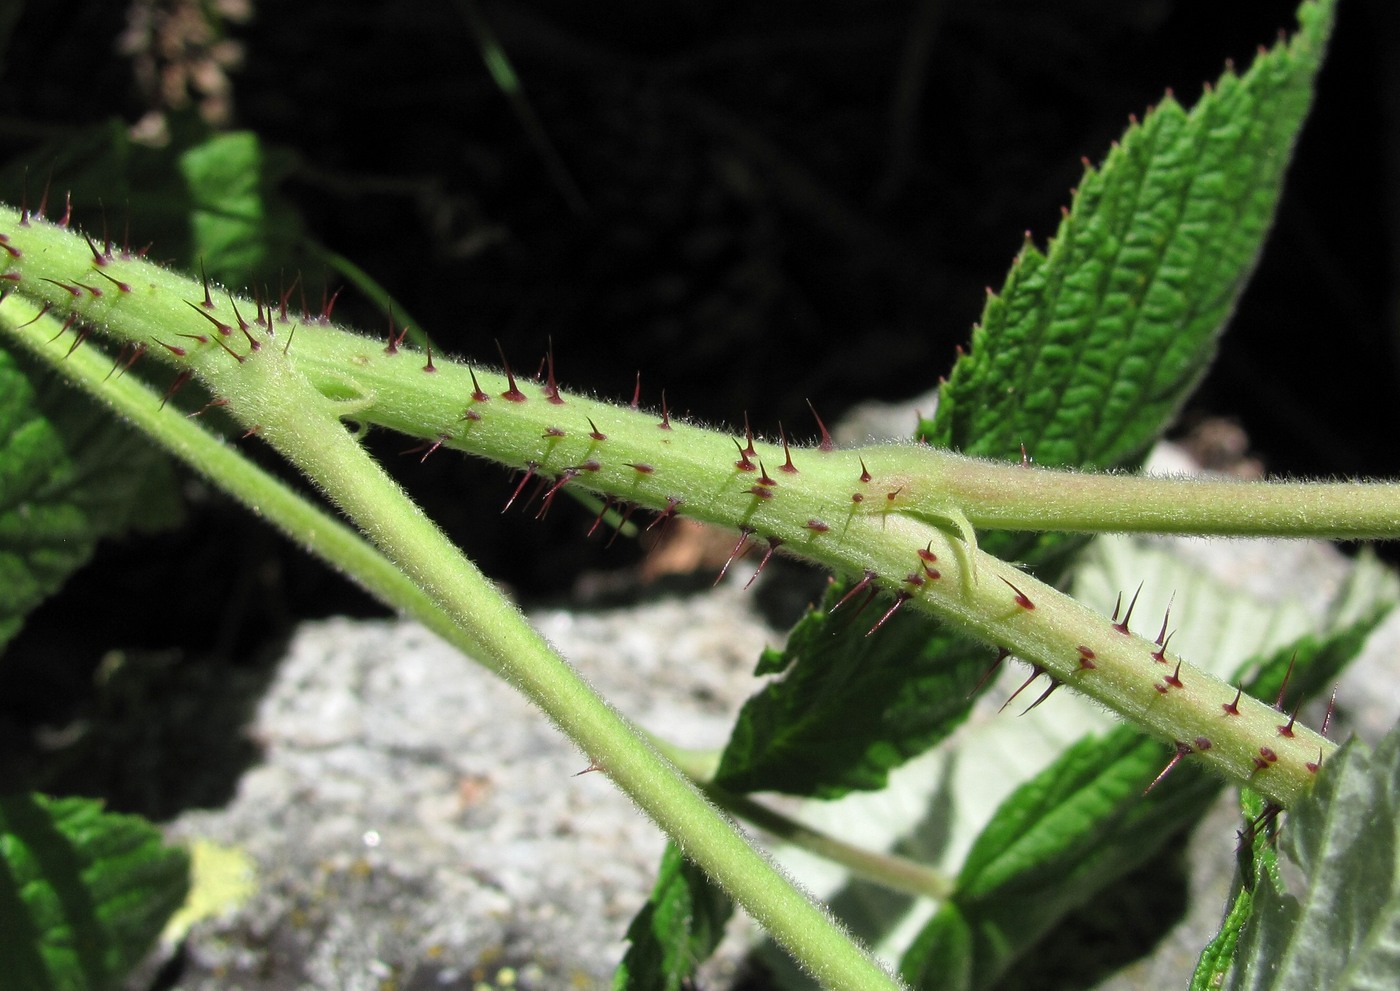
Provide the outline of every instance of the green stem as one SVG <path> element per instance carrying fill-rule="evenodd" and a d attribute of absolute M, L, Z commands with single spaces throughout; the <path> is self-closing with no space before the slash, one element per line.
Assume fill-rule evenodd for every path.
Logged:
<path fill-rule="evenodd" d="M 24 298 L 12 296 L 0 301 L 0 330 L 100 396 L 149 435 L 395 605 L 409 611 L 492 667 L 536 702 L 613 779 L 824 985 L 833 988 L 896 989 L 900 983 L 850 940 L 835 921 L 777 871 L 701 794 L 569 668 L 490 582 L 460 554 L 341 426 L 332 405 L 296 375 L 276 349 L 248 356 L 247 369 L 227 359 L 239 390 L 253 388 L 263 401 L 247 404 L 261 415 L 248 423 L 302 469 L 378 541 L 398 567 L 349 529 L 330 520 L 287 487 L 251 468 L 236 452 L 212 440 L 207 433 L 172 410 L 162 410 L 158 396 L 134 380 L 108 375 L 111 363 L 91 347 L 68 354 L 61 323 Z"/>
<path fill-rule="evenodd" d="M 702 788 L 707 796 L 719 806 L 782 841 L 844 867 L 857 877 L 893 890 L 916 896 L 942 900 L 951 897 L 957 888 L 954 880 L 938 870 L 894 854 L 880 853 L 839 840 L 754 800 L 714 786 L 710 781 L 719 759 L 715 751 L 695 751 L 676 747 L 652 736 L 652 744 Z"/>

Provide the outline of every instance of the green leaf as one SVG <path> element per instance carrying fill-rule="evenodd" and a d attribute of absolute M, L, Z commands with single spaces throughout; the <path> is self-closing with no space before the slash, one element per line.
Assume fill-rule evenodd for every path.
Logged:
<path fill-rule="evenodd" d="M 1247 790 L 1242 793 L 1242 811 L 1245 822 L 1257 824 L 1249 843 L 1241 843 L 1238 853 L 1239 863 L 1227 909 L 1219 931 L 1203 950 L 1190 984 L 1190 991 L 1216 991 L 1221 987 L 1231 965 L 1239 939 L 1253 913 L 1256 894 L 1265 884 L 1277 890 L 1280 883 L 1277 846 L 1274 834 L 1261 820 L 1265 813 L 1265 802 L 1256 794 Z"/>
<path fill-rule="evenodd" d="M 99 801 L 77 798 L 51 799 L 33 794 L 0 798 L 0 959 L 5 960 L 6 986 L 41 991 L 96 991 L 117 987 L 126 973 L 143 958 L 172 912 L 182 903 L 188 887 L 188 858 L 182 851 L 163 845 L 159 831 L 138 817 L 103 813 Z"/>
<path fill-rule="evenodd" d="M 0 350 L 0 648 L 18 632 L 27 613 L 58 589 L 68 576 L 89 559 L 98 540 L 135 528 L 152 529 L 172 524 L 180 515 L 167 462 L 145 441 L 96 404 L 71 394 L 71 389 L 50 379 L 40 390 L 31 385 L 30 366 Z"/>
<path fill-rule="evenodd" d="M 89 215 L 101 208 L 101 220 L 90 217 L 86 225 L 96 236 L 110 236 L 120 246 L 132 225 L 133 251 L 150 241 L 181 268 L 204 271 L 211 280 L 240 284 L 280 283 L 285 274 L 308 267 L 300 217 L 276 191 L 294 164 L 288 151 L 268 147 L 248 131 L 214 134 L 197 118 L 177 117 L 171 121 L 172 136 L 168 146 L 152 147 L 132 140 L 124 123 L 114 121 L 68 135 L 9 165 L 0 176 L 4 189 L 21 189 L 33 175 L 48 176 L 50 189 L 68 190 L 75 208 Z"/>
<path fill-rule="evenodd" d="M 1041 463 L 1095 468 L 1136 464 L 1167 425 L 1208 363 L 1217 336 L 1246 280 L 1270 222 L 1291 145 L 1309 104 L 1313 79 L 1331 22 L 1330 3 L 1299 12 L 1305 28 L 1291 43 L 1260 57 L 1243 78 L 1227 73 L 1189 114 L 1170 98 L 1127 133 L 1100 170 L 1089 171 L 1047 255 L 1028 245 L 1018 257 L 1001 295 L 990 300 L 971 347 L 943 388 L 936 417 L 919 428 L 930 442 L 994 458 L 1019 458 L 1023 442 Z M 812 611 L 794 629 L 782 655 L 767 654 L 758 671 L 786 670 L 746 703 L 720 764 L 720 780 L 728 790 L 770 790 L 832 799 L 854 789 L 880 789 L 891 769 L 937 743 L 964 719 L 988 654 L 940 630 L 930 618 L 898 616 L 867 643 L 864 625 Z M 989 552 L 1022 562 L 1053 583 L 1086 539 L 1073 535 L 991 533 L 981 543 Z M 826 597 L 833 604 L 854 585 L 846 580 Z M 887 601 L 868 610 L 876 618 L 889 606 Z"/>
<path fill-rule="evenodd" d="M 917 987 L 941 988 L 944 977 L 938 967 L 957 959 L 969 974 L 968 989 L 989 988 L 1068 913 L 1088 903 L 1116 880 L 1158 856 L 1183 826 L 1199 819 L 1222 784 L 1185 761 L 1144 796 L 1145 790 L 1167 763 L 1170 751 L 1125 725 L 1104 736 L 1084 738 L 1004 801 L 973 844 L 959 875 L 957 894 L 924 928 L 901 962 L 902 974 Z M 1259 671 L 1245 688 L 1257 693 L 1262 685 L 1277 688 L 1291 665 L 1291 692 L 1324 686 L 1347 664 L 1394 605 L 1393 584 L 1372 600 L 1366 575 L 1354 576 L 1331 610 L 1332 625 L 1320 635 L 1308 636 L 1240 667 Z"/>
<path fill-rule="evenodd" d="M 1044 253 L 1028 243 L 1019 254 L 1001 292 L 989 299 L 971 345 L 942 388 L 936 416 L 920 429 L 931 443 L 997 459 L 1018 459 L 1022 443 L 1041 465 L 1099 468 L 1136 464 L 1173 417 L 1213 356 L 1216 340 L 1249 276 L 1272 219 L 1293 142 L 1311 102 L 1312 85 L 1332 23 L 1332 1 L 1304 4 L 1299 12 L 1301 29 L 1292 41 L 1258 57 L 1243 78 L 1227 71 L 1188 114 L 1169 94 L 1143 121 L 1130 127 L 1099 169 L 1088 168 L 1060 228 Z"/>
<path fill-rule="evenodd" d="M 941 631 L 924 615 L 911 612 L 893 615 L 874 637 L 865 634 L 890 606 L 890 599 L 878 599 L 862 610 L 863 589 L 833 613 L 829 611 L 848 589 L 839 584 L 793 629 L 782 652 L 770 651 L 760 663 L 760 673 L 787 669 L 786 677 L 771 683 L 744 704 L 713 780 L 723 789 L 738 793 L 767 790 L 832 799 L 853 790 L 883 788 L 890 769 L 941 740 L 966 718 L 974 688 L 992 663 L 994 654 L 983 646 L 972 647 Z"/>
<path fill-rule="evenodd" d="M 722 937 L 725 925 L 733 911 L 733 904 L 700 870 L 687 860 L 673 842 L 664 851 L 657 882 L 647 903 L 634 918 L 626 934 L 630 945 L 614 976 L 614 991 L 681 991 L 689 986 L 696 967 L 710 956 Z"/>
<path fill-rule="evenodd" d="M 1228 988 L 1288 991 L 1321 988 L 1338 991 L 1393 987 L 1400 970 L 1400 772 L 1400 730 L 1394 729 L 1373 753 L 1356 740 L 1347 744 L 1323 766 L 1312 794 L 1289 813 L 1281 839 L 1288 857 L 1301 869 L 1305 880 L 1296 896 L 1265 886 L 1257 898 L 1257 909 L 1242 939 Z"/>

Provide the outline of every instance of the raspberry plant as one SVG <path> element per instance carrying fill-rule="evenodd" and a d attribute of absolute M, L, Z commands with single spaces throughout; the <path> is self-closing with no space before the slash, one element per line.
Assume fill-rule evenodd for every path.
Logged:
<path fill-rule="evenodd" d="M 1337 746 L 1263 698 L 1315 690 L 1385 613 L 1384 594 L 1314 639 L 1224 682 L 1173 651 L 1170 615 L 1144 622 L 1130 594 L 1106 617 L 1056 588 L 1079 534 L 1108 531 L 1386 538 L 1400 530 L 1400 491 L 1393 484 L 1190 481 L 1130 475 L 1201 375 L 1264 238 L 1330 27 L 1331 3 L 1304 3 L 1297 36 L 1261 54 L 1242 76 L 1228 71 L 1189 113 L 1168 96 L 1083 181 L 1048 251 L 1026 244 L 941 392 L 938 410 L 909 442 L 837 449 L 818 415 L 816 445 L 701 427 L 661 409 L 608 402 L 562 388 L 549 352 L 536 378 L 470 361 L 436 353 L 391 323 L 387 337 L 366 338 L 296 304 L 293 291 L 237 293 L 152 263 L 104 230 L 79 232 L 44 203 L 0 209 L 0 325 L 8 345 L 34 354 L 403 613 L 415 616 L 522 690 L 675 841 L 652 902 L 635 923 L 619 986 L 681 986 L 734 901 L 744 906 L 825 987 L 895 987 L 900 983 L 728 825 L 714 801 L 772 826 L 774 817 L 745 794 L 773 790 L 827 798 L 882 785 L 890 769 L 937 743 L 963 719 L 988 667 L 1014 656 L 1048 681 L 1031 708 L 1062 686 L 1089 696 L 1137 727 L 1083 744 L 1011 801 L 983 834 L 956 883 L 899 880 L 892 860 L 871 869 L 885 881 L 946 899 L 900 961 L 901 978 L 917 987 L 991 986 L 1035 935 L 1095 889 L 1078 884 L 1010 917 L 1002 894 L 1036 871 L 1070 874 L 1094 861 L 1100 882 L 1142 861 L 1211 795 L 1210 777 L 1157 774 L 1189 761 L 1260 795 L 1257 834 L 1277 811 L 1304 803 Z M 645 509 L 661 524 L 678 515 L 736 530 L 735 559 L 756 546 L 761 568 L 777 552 L 831 568 L 839 581 L 759 673 L 783 673 L 747 705 L 713 774 L 679 772 L 687 756 L 641 734 L 583 683 L 362 447 L 363 428 L 389 429 L 422 441 L 425 451 L 462 450 L 519 472 L 508 504 L 534 498 L 542 515 L 566 492 L 585 491 L 601 500 L 598 524 Z M 169 401 L 189 381 L 208 397 L 199 414 L 230 416 L 242 444 L 264 442 L 298 466 L 364 537 L 265 474 Z M 1011 868 L 996 862 L 1033 811 L 1050 818 L 1045 795 L 1092 790 L 1101 802 L 1089 829 L 1057 834 L 1059 848 Z M 868 726 L 849 727 L 846 698 L 858 697 Z M 144 381 L 162 365 L 174 370 L 164 386 Z"/>

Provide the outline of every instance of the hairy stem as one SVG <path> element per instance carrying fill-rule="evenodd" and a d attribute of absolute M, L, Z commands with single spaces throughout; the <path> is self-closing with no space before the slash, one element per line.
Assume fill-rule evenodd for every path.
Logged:
<path fill-rule="evenodd" d="M 452 546 L 342 426 L 334 405 L 302 379 L 277 347 L 250 352 L 239 361 L 225 355 L 227 367 L 208 370 L 207 381 L 216 388 L 237 378 L 239 391 L 254 383 L 255 398 L 238 406 L 245 424 L 305 471 L 377 543 L 392 565 L 347 530 L 336 537 L 335 562 L 370 573 L 366 581 L 396 604 L 432 618 L 448 618 L 452 641 L 467 647 L 528 696 L 606 773 L 813 974 L 828 988 L 899 988 L 898 982 L 845 934 L 838 923 L 789 881 L 617 712 L 607 705 L 544 641 L 494 586 Z M 71 373 L 112 401 L 115 394 L 129 400 L 138 423 L 170 447 L 230 483 L 230 491 L 292 517 L 284 522 L 303 537 L 314 511 L 294 507 L 297 498 L 253 479 L 234 455 L 180 436 L 190 425 L 160 411 L 157 398 L 133 382 L 111 388 L 97 376 L 108 364 L 92 351 L 74 357 Z M 52 331 L 53 319 L 31 302 L 10 297 L 0 304 L 0 328 L 17 335 L 50 360 L 64 361 L 67 348 Z M 38 348 L 39 336 L 22 334 L 37 324 L 50 331 Z"/>

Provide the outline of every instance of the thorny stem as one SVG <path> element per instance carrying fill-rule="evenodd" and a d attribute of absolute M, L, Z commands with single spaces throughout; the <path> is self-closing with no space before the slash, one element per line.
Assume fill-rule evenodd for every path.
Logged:
<path fill-rule="evenodd" d="M 199 376 L 248 423 L 261 424 L 269 387 L 242 366 L 263 366 L 231 350 L 264 338 L 295 367 L 305 413 L 376 423 L 485 456 L 543 478 L 603 493 L 616 500 L 746 530 L 777 547 L 851 575 L 868 575 L 900 605 L 930 610 L 970 635 L 1000 647 L 1089 696 L 1286 807 L 1310 786 L 1314 770 L 1334 747 L 1311 732 L 1278 735 L 1275 710 L 1249 699 L 1234 704 L 1234 689 L 975 547 L 967 522 L 989 518 L 958 477 L 984 478 L 992 467 L 909 444 L 841 451 L 737 441 L 730 435 L 560 391 L 551 380 L 542 384 L 404 350 L 397 338 L 386 346 L 309 318 L 300 322 L 258 305 L 255 325 L 242 327 L 232 299 L 146 262 L 115 255 L 43 221 L 0 213 L 6 256 L 0 256 L 0 274 L 14 290 L 129 341 L 154 342 L 151 353 Z M 1267 524 L 1271 532 L 1396 532 L 1400 523 L 1385 507 L 1400 503 L 1400 486 L 1309 488 L 1308 504 L 1324 505 L 1321 521 L 1291 511 Z M 1108 529 L 1132 529 L 1133 484 L 1162 484 L 1115 477 Z M 1047 478 L 1057 486 L 1094 477 L 1001 468 L 1022 479 Z M 1022 489 L 1021 526 L 1029 525 L 1036 496 L 1029 480 Z M 1204 502 L 1194 484 L 1187 504 Z M 1222 514 L 1242 500 L 1221 499 Z M 256 303 L 243 300 L 238 311 L 252 313 Z M 1326 491 L 1343 493 L 1329 508 Z"/>
<path fill-rule="evenodd" d="M 277 347 L 248 353 L 207 376 L 211 386 L 256 382 L 257 401 L 239 405 L 244 423 L 295 463 L 374 539 L 401 577 L 385 576 L 382 559 L 354 536 L 337 541 L 336 564 L 370 567 L 373 585 L 395 605 L 452 621 L 453 638 L 531 698 L 607 774 L 827 988 L 896 989 L 902 985 L 847 936 L 839 923 L 789 881 L 660 754 L 568 666 L 493 585 L 457 551 L 341 425 L 334 405 L 302 379 Z M 112 402 L 137 398 L 137 425 L 152 429 L 162 443 L 186 455 L 182 428 L 170 428 L 171 417 L 159 415 L 156 397 L 134 384 L 109 391 L 99 376 L 107 364 L 93 352 L 75 354 L 69 373 Z M 0 301 L 0 329 L 18 337 L 48 361 L 65 364 L 66 347 L 52 330 L 56 322 L 30 301 L 13 297 Z M 194 459 L 201 468 L 234 480 L 233 489 L 283 513 L 289 505 L 270 488 L 247 478 L 249 468 L 219 455 L 206 442 Z M 285 522 L 300 536 L 309 519 L 299 515 Z M 50 331 L 41 338 L 21 332 L 35 323 Z"/>

